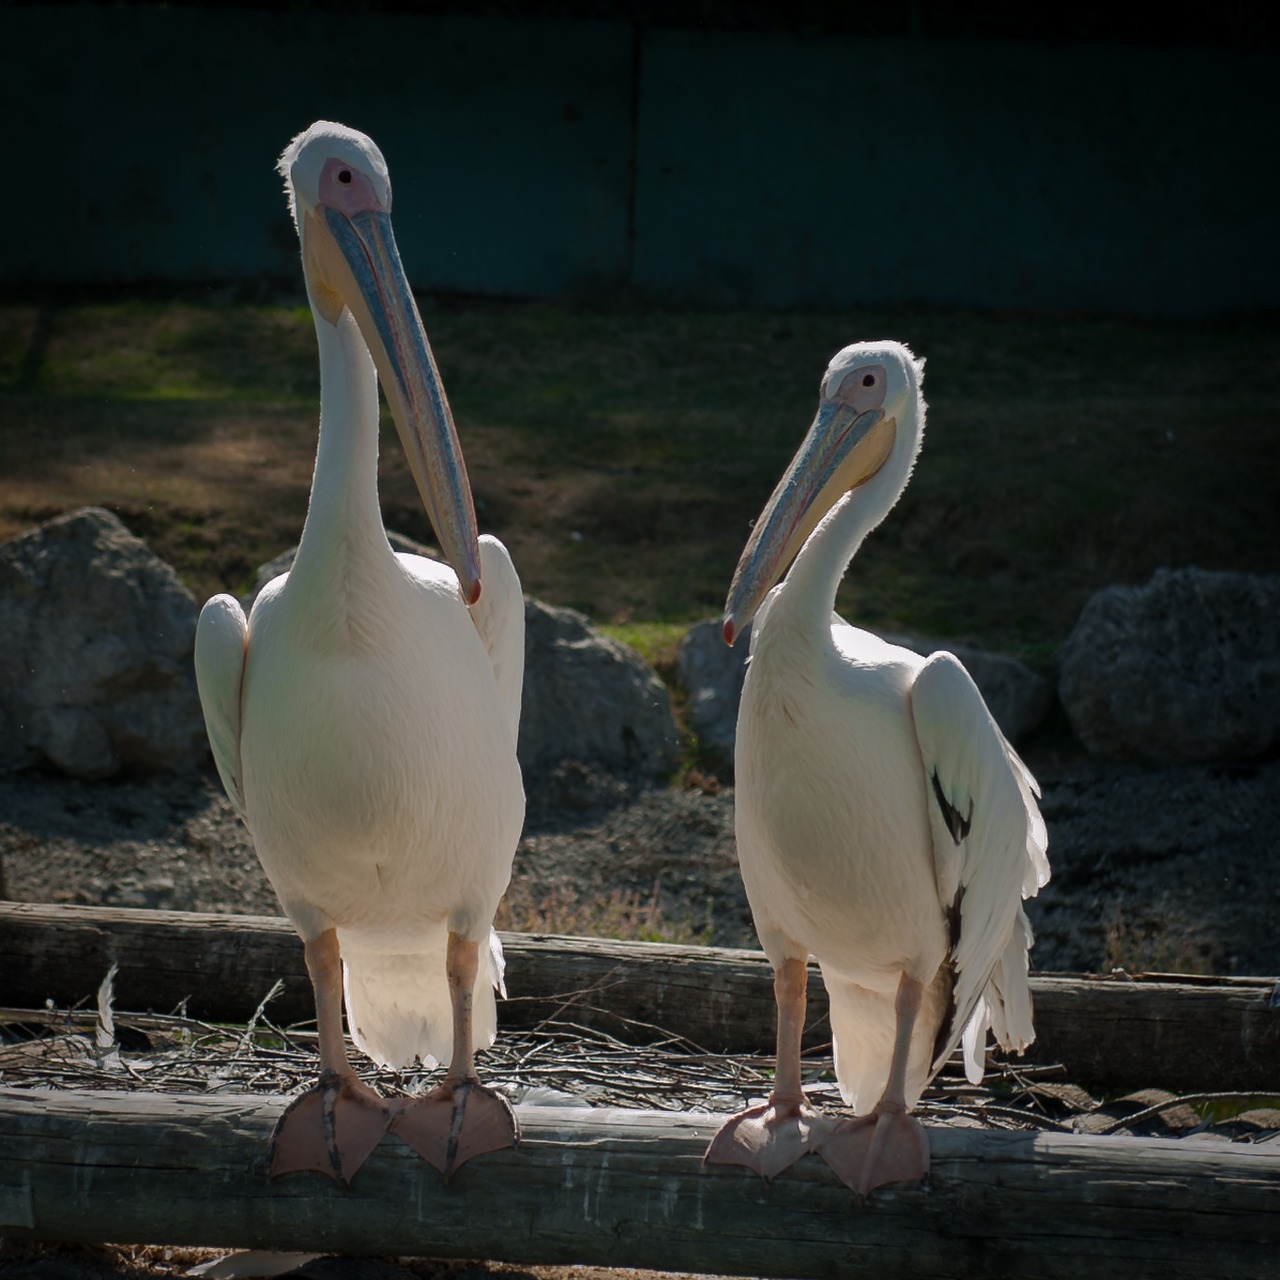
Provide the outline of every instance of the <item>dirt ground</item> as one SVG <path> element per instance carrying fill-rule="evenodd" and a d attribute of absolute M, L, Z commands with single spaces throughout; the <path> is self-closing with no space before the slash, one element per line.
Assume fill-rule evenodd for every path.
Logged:
<path fill-rule="evenodd" d="M 1029 752 L 1029 760 L 1042 785 L 1053 879 L 1029 908 L 1037 939 L 1031 962 L 1037 971 L 1168 971 L 1260 975 L 1280 974 L 1280 761 L 1154 769 L 1096 762 L 1073 753 Z M 734 853 L 731 788 L 644 788 L 570 769 L 530 787 L 529 815 L 500 927 L 756 946 Z M 90 784 L 37 773 L 0 777 L 0 868 L 5 896 L 16 900 L 267 914 L 280 912 L 245 832 L 210 773 Z"/>

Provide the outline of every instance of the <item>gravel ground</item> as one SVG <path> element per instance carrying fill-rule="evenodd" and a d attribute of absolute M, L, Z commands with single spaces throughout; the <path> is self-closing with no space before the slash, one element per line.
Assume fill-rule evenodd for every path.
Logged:
<path fill-rule="evenodd" d="M 1041 971 L 1094 971 L 1114 968 L 1272 975 L 1280 973 L 1280 761 L 1156 770 L 1099 763 L 1078 756 L 1033 755 L 1028 760 L 1042 782 L 1054 878 L 1030 908 L 1037 939 L 1032 966 Z M 529 816 L 502 925 L 568 932 L 598 932 L 602 922 L 623 934 L 752 946 L 756 943 L 734 856 L 732 789 L 636 788 L 618 780 L 569 769 L 530 788 Z M 278 906 L 242 828 L 211 773 L 90 784 L 34 773 L 0 777 L 0 869 L 10 899 L 278 915 Z"/>

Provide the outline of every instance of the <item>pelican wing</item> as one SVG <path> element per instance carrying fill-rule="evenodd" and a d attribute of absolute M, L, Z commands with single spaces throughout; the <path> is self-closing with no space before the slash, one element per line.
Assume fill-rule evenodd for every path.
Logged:
<path fill-rule="evenodd" d="M 1034 1039 L 1026 959 L 1032 936 L 1021 903 L 1048 881 L 1047 834 L 1037 803 L 1038 789 L 1029 771 L 1004 738 L 964 667 L 950 653 L 936 652 L 916 675 L 911 695 L 913 715 L 924 764 L 939 897 L 950 923 L 954 980 L 952 1017 L 939 1034 L 935 1069 L 963 1038 L 969 1079 L 981 1079 L 986 1030 L 991 1027 L 1002 1046 L 1021 1050 Z"/>
<path fill-rule="evenodd" d="M 238 601 L 228 594 L 211 597 L 202 610 L 198 621 L 194 650 L 194 663 L 198 689 L 214 760 L 228 796 L 240 817 L 245 819 L 240 750 L 241 716 L 241 692 L 248 641 L 248 627 L 245 615 Z"/>
<path fill-rule="evenodd" d="M 520 581 L 507 549 L 497 538 L 486 534 L 479 538 L 482 590 L 479 600 L 469 608 L 473 621 L 489 656 L 502 704 L 507 716 L 513 742 L 518 738 L 525 656 L 525 620 L 523 596 Z"/>

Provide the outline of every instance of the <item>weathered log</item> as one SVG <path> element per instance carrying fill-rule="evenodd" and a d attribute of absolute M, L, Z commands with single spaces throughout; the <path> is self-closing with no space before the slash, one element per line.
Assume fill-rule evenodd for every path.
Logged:
<path fill-rule="evenodd" d="M 191 1015 L 214 1021 L 244 1022 L 278 977 L 285 987 L 269 1008 L 277 1023 L 308 1020 L 314 1012 L 300 944 L 287 921 L 273 918 L 5 903 L 0 910 L 0 1003 L 38 1007 L 48 998 L 64 1005 L 91 998 L 111 962 L 117 963 L 116 1002 L 123 1009 L 170 1011 L 184 1001 Z M 1062 1062 L 1071 1080 L 1089 1088 L 1161 1087 L 1177 1091 L 1220 1089 L 1280 1092 L 1280 989 L 1274 979 L 1182 979 L 1127 981 L 1103 977 L 1033 976 L 1037 1039 L 1026 1057 L 1033 1063 Z M 758 952 L 507 933 L 509 999 L 499 1014 L 503 1025 L 526 1029 L 555 1016 L 643 1043 L 660 1027 L 712 1052 L 770 1052 L 775 1017 L 770 966 Z M 826 1041 L 826 995 L 819 980 L 811 982 L 807 1044 Z"/>
<path fill-rule="evenodd" d="M 522 1146 L 466 1165 L 449 1185 L 392 1137 L 383 1142 L 347 1192 L 317 1174 L 269 1181 L 265 1143 L 282 1103 L 261 1098 L 0 1090 L 0 1235 L 12 1238 L 287 1249 L 486 1258 L 514 1263 L 578 1263 L 753 1276 L 985 1277 L 1023 1275 L 1045 1280 L 1106 1276 L 1249 1280 L 1273 1275 L 1280 1238 L 1280 1152 L 1238 1144 L 930 1128 L 933 1169 L 928 1185 L 883 1188 L 861 1207 L 818 1158 L 808 1157 L 770 1185 L 742 1169 L 700 1163 L 718 1118 L 675 1113 L 521 1108 Z"/>

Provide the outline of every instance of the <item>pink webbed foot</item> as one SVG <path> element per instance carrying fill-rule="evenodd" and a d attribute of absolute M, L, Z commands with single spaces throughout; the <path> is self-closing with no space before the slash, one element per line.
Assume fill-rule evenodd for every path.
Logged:
<path fill-rule="evenodd" d="M 388 1131 L 399 1102 L 382 1098 L 354 1076 L 325 1070 L 314 1087 L 297 1097 L 281 1116 L 270 1139 L 271 1177 L 277 1177 L 296 1172 L 317 1171 L 347 1185 Z"/>
<path fill-rule="evenodd" d="M 754 1170 L 767 1180 L 772 1180 L 806 1154 L 817 1151 L 832 1122 L 804 1103 L 776 1103 L 771 1100 L 765 1104 L 752 1107 L 730 1118 L 713 1138 L 704 1156 L 704 1162 L 741 1165 Z"/>
<path fill-rule="evenodd" d="M 497 1092 L 472 1079 L 453 1084 L 445 1083 L 421 1098 L 404 1103 L 391 1124 L 392 1131 L 449 1180 L 457 1169 L 471 1159 L 491 1152 L 515 1147 L 519 1140 L 518 1124 L 510 1104 Z"/>
<path fill-rule="evenodd" d="M 833 1121 L 816 1145 L 816 1151 L 857 1196 L 864 1198 L 874 1189 L 891 1183 L 920 1181 L 929 1173 L 930 1155 L 927 1134 L 918 1121 L 904 1110 L 880 1105 L 867 1116 Z"/>

